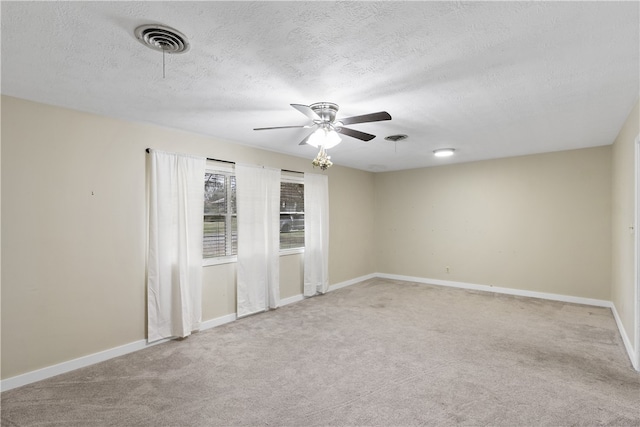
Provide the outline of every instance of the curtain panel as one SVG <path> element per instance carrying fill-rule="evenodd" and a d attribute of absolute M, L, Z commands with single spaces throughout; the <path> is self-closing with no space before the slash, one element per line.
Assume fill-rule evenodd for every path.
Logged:
<path fill-rule="evenodd" d="M 305 173 L 304 178 L 305 228 L 304 275 L 304 296 L 310 296 L 327 293 L 329 286 L 328 267 L 329 245 L 329 210 L 328 177 L 324 175 Z"/>
<path fill-rule="evenodd" d="M 204 198 L 203 187 L 206 159 L 204 158 L 150 150 L 149 163 L 149 232 L 147 296 L 148 320 L 148 341 L 152 342 L 164 338 L 189 336 L 191 332 L 199 329 L 201 320 L 202 254 Z"/>
<path fill-rule="evenodd" d="M 281 170 L 242 164 L 236 164 L 236 194 L 238 229 L 237 290 L 237 316 L 242 317 L 278 307 L 280 302 L 279 289 L 279 215 Z"/>

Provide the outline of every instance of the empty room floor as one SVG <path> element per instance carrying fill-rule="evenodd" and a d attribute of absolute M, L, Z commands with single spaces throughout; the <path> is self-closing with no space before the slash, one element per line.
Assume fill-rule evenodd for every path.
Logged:
<path fill-rule="evenodd" d="M 631 368 L 610 309 L 597 307 L 381 279 L 371 280 L 195 334 L 186 339 L 172 341 L 33 384 L 2 393 L 2 425 L 126 426 L 333 425 L 503 425 L 640 425 L 640 375 Z"/>

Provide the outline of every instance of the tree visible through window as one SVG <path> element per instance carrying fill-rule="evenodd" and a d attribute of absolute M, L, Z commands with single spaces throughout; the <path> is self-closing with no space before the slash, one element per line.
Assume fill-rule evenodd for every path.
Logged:
<path fill-rule="evenodd" d="M 280 207 L 280 249 L 304 248 L 304 184 L 297 182 L 289 182 L 283 181 L 281 184 Z"/>
<path fill-rule="evenodd" d="M 205 172 L 204 191 L 204 223 L 203 258 L 210 259 L 229 257 L 237 255 L 237 235 L 236 180 L 232 170 L 215 170 Z M 280 250 L 304 248 L 304 185 L 301 181 L 294 178 L 287 178 L 281 182 L 280 207 Z"/>
<path fill-rule="evenodd" d="M 209 258 L 237 255 L 237 218 L 235 193 L 235 176 L 228 173 L 217 173 L 206 172 L 205 177 L 204 223 L 203 258 Z"/>

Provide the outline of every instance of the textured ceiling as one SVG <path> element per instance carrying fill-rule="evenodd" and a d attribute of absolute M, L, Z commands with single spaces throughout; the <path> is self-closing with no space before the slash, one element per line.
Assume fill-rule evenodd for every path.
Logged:
<path fill-rule="evenodd" d="M 379 136 L 367 144 L 349 137 L 329 152 L 335 164 L 373 171 L 394 170 L 611 144 L 639 95 L 639 2 L 109 2 L 2 2 L 2 94 L 134 121 L 150 122 L 309 159 L 316 155 L 314 147 L 297 145 L 309 130 L 291 129 L 255 132 L 254 127 L 306 124 L 307 118 L 288 105 L 326 101 L 340 104 L 338 118 L 387 110 L 394 120 L 350 126 Z M 162 77 L 162 54 L 142 46 L 132 33 L 137 26 L 150 23 L 168 25 L 184 33 L 192 45 L 188 53 L 166 56 L 166 78 Z M 433 158 L 432 150 L 443 147 L 456 147 L 457 155 L 447 159 Z M 383 138 L 400 132 L 410 137 L 396 144 Z"/>

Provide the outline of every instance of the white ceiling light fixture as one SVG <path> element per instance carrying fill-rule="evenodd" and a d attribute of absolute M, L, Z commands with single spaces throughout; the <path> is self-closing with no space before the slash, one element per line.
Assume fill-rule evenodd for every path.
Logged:
<path fill-rule="evenodd" d="M 436 157 L 449 157 L 455 154 L 455 149 L 451 148 L 444 148 L 442 149 L 438 149 L 433 151 L 433 152 Z"/>
<path fill-rule="evenodd" d="M 311 134 L 309 138 L 306 143 L 314 147 L 321 147 L 325 149 L 329 149 L 334 147 L 339 144 L 342 140 L 336 131 L 327 127 L 321 127 Z"/>

